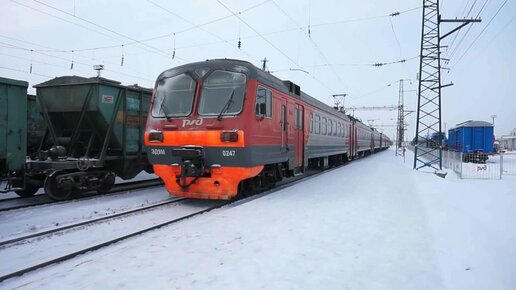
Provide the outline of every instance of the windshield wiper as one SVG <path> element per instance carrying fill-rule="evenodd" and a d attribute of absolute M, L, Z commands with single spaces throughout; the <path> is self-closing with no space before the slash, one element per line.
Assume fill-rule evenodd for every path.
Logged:
<path fill-rule="evenodd" d="M 168 117 L 168 109 L 166 105 L 165 104 L 165 97 L 162 102 L 160 107 L 160 111 L 163 112 L 168 122 L 169 121 L 171 120 L 171 118 L 169 115 Z"/>
<path fill-rule="evenodd" d="M 228 111 L 231 106 L 233 102 L 233 98 L 235 91 L 236 88 L 235 87 L 232 91 L 230 96 L 228 100 L 217 117 L 218 118 L 216 119 L 220 121 L 223 114 Z"/>

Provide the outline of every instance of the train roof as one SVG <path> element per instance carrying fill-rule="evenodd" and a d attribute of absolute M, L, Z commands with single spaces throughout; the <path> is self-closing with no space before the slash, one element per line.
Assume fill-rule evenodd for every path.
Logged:
<path fill-rule="evenodd" d="M 163 72 L 158 76 L 157 81 L 169 77 L 188 71 L 198 71 L 202 73 L 203 69 L 214 69 L 214 68 L 245 73 L 246 75 L 287 94 L 288 94 L 324 111 L 327 113 L 337 115 L 342 118 L 351 119 L 346 114 L 320 101 L 300 90 L 300 87 L 294 83 L 288 80 L 282 80 L 268 72 L 262 70 L 251 63 L 246 61 L 233 59 L 212 59 L 214 60 L 209 60 L 187 64 L 170 69 Z"/>
<path fill-rule="evenodd" d="M 28 87 L 28 82 L 20 80 L 13 79 L 0 77 L 0 84 L 12 85 L 22 87 Z"/>
<path fill-rule="evenodd" d="M 465 127 L 493 127 L 493 124 L 488 122 L 482 121 L 476 121 L 470 120 L 465 122 L 457 124 L 456 127 L 455 127 L 449 130 Z"/>
<path fill-rule="evenodd" d="M 124 87 L 131 88 L 137 90 L 151 91 L 151 89 L 142 87 L 135 85 L 125 86 L 121 84 L 121 82 L 105 78 L 99 77 L 93 77 L 89 78 L 73 75 L 75 76 L 61 76 L 33 86 L 35 88 L 40 88 L 62 86 L 80 85 L 91 84 L 99 84 L 118 87 Z"/>

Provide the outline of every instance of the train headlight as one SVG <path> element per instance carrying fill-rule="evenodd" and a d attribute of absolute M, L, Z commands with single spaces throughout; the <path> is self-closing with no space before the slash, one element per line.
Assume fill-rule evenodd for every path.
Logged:
<path fill-rule="evenodd" d="M 163 133 L 160 131 L 154 130 L 150 130 L 149 137 L 149 142 L 163 142 Z"/>
<path fill-rule="evenodd" d="M 238 140 L 238 131 L 223 131 L 221 134 L 221 141 L 224 142 L 237 142 Z"/>

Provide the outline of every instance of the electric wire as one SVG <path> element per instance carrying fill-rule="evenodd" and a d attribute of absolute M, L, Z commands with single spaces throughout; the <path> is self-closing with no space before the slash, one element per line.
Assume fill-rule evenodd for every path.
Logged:
<path fill-rule="evenodd" d="M 473 46 L 480 37 L 486 30 L 489 26 L 506 4 L 508 1 L 509 0 L 505 0 L 492 17 L 486 25 L 470 44 L 464 52 L 458 59 L 451 68 L 452 69 L 458 64 Z"/>
<path fill-rule="evenodd" d="M 148 2 L 174 16 L 182 20 L 196 28 L 201 30 L 213 36 L 214 37 L 230 46 L 231 48 L 235 48 L 235 46 L 227 40 L 224 39 L 218 35 L 210 31 L 209 31 L 202 26 L 199 26 L 188 19 L 177 14 L 163 6 L 151 0 L 145 0 Z M 247 57 L 254 60 L 255 61 L 259 61 L 258 59 L 252 56 L 247 52 L 244 50 L 242 50 Z M 261 3 L 266 3 L 272 0 L 268 0 Z M 172 34 L 175 36 L 176 34 L 177 33 Z"/>
<path fill-rule="evenodd" d="M 70 60 L 62 57 L 57 57 L 42 50 L 30 49 L 26 47 L 22 47 L 0 41 L 0 46 L 8 48 L 21 50 L 28 51 L 47 56 L 70 62 Z M 135 71 L 133 69 L 133 72 L 141 76 L 137 76 L 114 70 L 109 69 L 105 69 L 105 71 L 109 71 L 118 74 L 132 77 L 140 80 L 151 81 L 153 82 L 155 80 L 150 80 L 144 77 L 144 76 L 148 75 L 141 72 Z M 9 36 L 0 35 L 0 37 L 20 42 L 28 44 L 45 48 L 50 48 L 33 42 L 22 40 L 17 39 Z M 104 59 L 92 58 L 76 54 L 74 55 L 79 56 L 86 60 L 93 60 L 99 62 L 113 64 L 117 66 L 119 65 L 113 62 L 107 61 Z M 84 65 L 88 65 L 89 64 L 80 63 Z M 90 67 L 94 66 L 91 63 Z M 77 61 L 74 63 L 79 63 Z M 45 63 L 39 62 L 43 64 Z"/>
<path fill-rule="evenodd" d="M 395 30 L 394 27 L 394 25 L 392 21 L 392 18 L 389 18 L 389 19 L 391 26 L 392 31 L 398 47 L 399 49 L 399 56 L 401 59 L 402 55 L 402 50 L 401 45 Z"/>
<path fill-rule="evenodd" d="M 157 54 L 161 54 L 168 58 L 169 57 L 170 57 L 169 53 L 158 48 L 149 45 L 124 34 L 120 33 L 102 25 L 96 23 L 87 19 L 80 17 L 66 11 L 45 3 L 38 0 L 33 0 L 33 1 L 51 9 L 62 13 L 72 17 L 80 20 L 94 26 L 102 29 L 118 36 L 128 39 L 141 45 L 151 50 L 156 52 Z"/>
<path fill-rule="evenodd" d="M 110 69 L 104 69 L 104 71 L 111 72 L 122 75 L 141 80 L 152 82 L 154 82 L 154 80 L 144 78 L 130 74 Z M 3 47 L 21 50 L 27 51 L 31 51 L 31 49 L 24 47 L 17 46 L 10 44 L 5 43 L 0 41 L 0 45 L 4 45 Z M 62 60 L 69 61 L 69 59 L 49 54 L 44 52 L 36 51 L 32 50 L 35 53 Z M 78 61 L 75 61 L 74 63 L 89 67 L 90 67 L 91 69 L 92 65 Z"/>
<path fill-rule="evenodd" d="M 24 70 L 17 69 L 9 67 L 1 66 L 0 65 L 0 69 L 8 70 L 18 72 L 34 75 L 46 78 L 52 78 L 51 76 L 40 74 L 35 72 L 31 72 Z"/>
<path fill-rule="evenodd" d="M 461 30 L 458 30 L 453 36 L 452 40 L 449 42 L 447 50 L 445 54 L 445 58 L 448 59 L 451 52 L 451 49 L 454 48 L 454 44 L 456 40 L 461 33 Z M 471 0 L 468 0 L 462 11 L 461 16 L 461 18 L 465 18 L 468 16 L 465 14 Z"/>
<path fill-rule="evenodd" d="M 405 63 L 409 61 L 414 60 L 419 58 L 419 56 L 414 56 L 409 58 L 386 62 L 366 63 L 338 63 L 322 64 L 318 64 L 314 65 L 304 66 L 298 69 L 308 69 L 312 68 L 329 67 L 337 66 L 358 67 L 382 67 L 395 64 Z M 285 68 L 283 69 L 279 69 L 272 71 L 270 73 L 292 70 L 292 68 Z"/>
<path fill-rule="evenodd" d="M 30 6 L 19 2 L 15 0 L 9 0 L 12 2 L 16 4 L 35 11 L 42 14 L 52 17 L 71 24 L 96 33 L 101 34 L 109 38 L 114 39 L 118 41 L 122 41 L 122 39 L 117 38 L 110 35 L 101 31 L 96 30 L 91 28 L 63 18 L 41 10 Z"/>
<path fill-rule="evenodd" d="M 278 3 L 276 1 L 272 0 L 273 4 L 293 23 L 297 26 L 296 27 L 304 33 L 318 52 L 319 54 L 322 58 L 325 64 L 329 64 L 329 62 L 326 56 L 321 49 L 308 32 L 303 29 Z M 334 74 L 337 78 L 339 81 L 339 83 L 343 83 L 343 81 L 339 74 L 332 65 L 331 68 L 332 69 Z"/>
<path fill-rule="evenodd" d="M 250 25 L 243 19 L 237 14 L 233 12 L 230 8 L 221 1 L 220 0 L 216 0 L 217 2 L 236 17 L 250 29 L 258 35 L 266 42 L 278 52 L 295 65 L 296 67 L 301 68 L 301 66 L 287 54 L 277 47 L 274 43 L 269 40 L 259 32 L 252 26 Z M 335 91 L 330 87 L 320 80 L 313 75 L 311 74 L 307 74 L 327 89 L 333 93 L 335 93 Z"/>
<path fill-rule="evenodd" d="M 160 39 L 172 37 L 175 33 L 177 35 L 209 25 L 233 17 L 234 17 L 233 13 L 228 15 L 211 20 L 194 26 L 173 32 L 148 38 L 135 41 L 123 42 L 120 44 L 70 49 L 65 50 L 61 49 L 53 49 L 41 50 L 39 51 L 54 52 L 70 52 L 72 51 L 77 52 L 106 49 L 119 48 L 136 44 L 142 42 L 147 42 Z M 391 17 L 394 15 L 398 16 L 405 13 L 417 10 L 423 8 L 420 6 L 394 13 L 393 13 L 370 17 L 366 17 L 316 24 L 311 24 L 312 27 L 315 27 L 348 23 L 358 22 L 376 19 Z M 182 46 L 178 46 L 177 49 L 191 48 L 217 44 L 223 42 L 231 42 L 236 39 L 229 39 L 227 40 L 222 40 L 218 42 L 212 42 Z M 256 4 L 240 11 L 236 13 L 241 15 L 272 1 L 270 0 L 266 0 Z M 297 30 L 300 28 L 296 27 L 294 28 L 284 29 L 267 33 L 262 33 L 262 35 L 271 35 L 284 33 Z M 35 8 L 23 5 L 28 8 L 38 11 L 59 19 L 63 20 L 63 19 L 39 10 Z M 243 36 L 242 39 L 249 39 L 259 37 L 258 35 L 253 35 L 249 36 Z M 76 23 L 64 20 L 75 25 L 81 25 Z M 106 34 L 106 36 L 113 38 L 112 36 Z M 10 1 L 15 2 L 15 0 L 11 0 Z"/>
<path fill-rule="evenodd" d="M 448 55 L 450 56 L 447 55 L 447 58 L 451 60 L 455 55 L 459 49 L 473 27 L 473 25 L 469 25 L 465 33 L 464 33 L 452 52 Z M 484 10 L 489 0 L 486 0 L 480 9 L 475 17 L 477 19 L 478 19 Z M 468 16 L 472 9 L 471 8 L 466 17 Z"/>
<path fill-rule="evenodd" d="M 172 37 L 174 34 L 177 35 L 201 28 L 205 26 L 219 22 L 226 19 L 234 17 L 233 14 L 228 14 L 228 15 L 221 17 L 199 24 L 180 30 L 173 32 L 160 35 L 152 37 L 134 41 L 125 42 L 121 44 L 111 45 L 99 46 L 84 48 L 78 48 L 72 49 L 76 52 L 85 51 L 98 50 L 115 48 L 123 46 L 128 46 L 140 43 L 153 41 L 155 40 Z M 266 0 L 257 4 L 256 4 L 238 12 L 240 14 L 245 13 L 261 6 L 271 1 L 272 0 Z M 69 49 L 67 50 L 47 50 L 54 52 L 69 52 L 73 50 Z M 219 42 L 213 42 L 216 43 L 221 43 Z"/>

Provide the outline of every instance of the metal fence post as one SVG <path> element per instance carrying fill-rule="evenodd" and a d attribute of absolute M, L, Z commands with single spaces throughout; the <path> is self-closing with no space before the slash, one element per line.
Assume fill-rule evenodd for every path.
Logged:
<path fill-rule="evenodd" d="M 504 153 L 501 153 L 500 156 L 500 179 L 502 179 L 503 171 L 504 157 L 503 159 Z"/>
<path fill-rule="evenodd" d="M 460 163 L 459 162 L 460 166 L 460 178 L 462 179 L 463 163 L 463 154 L 461 151 L 459 157 L 460 157 L 459 161 Z"/>

